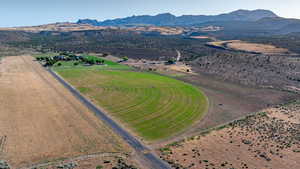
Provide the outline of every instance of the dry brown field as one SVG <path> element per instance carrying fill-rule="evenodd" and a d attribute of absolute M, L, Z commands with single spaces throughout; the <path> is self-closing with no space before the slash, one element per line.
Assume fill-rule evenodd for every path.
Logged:
<path fill-rule="evenodd" d="M 248 52 L 253 52 L 265 54 L 285 54 L 290 53 L 288 49 L 283 48 L 279 48 L 275 46 L 267 44 L 265 44 L 251 43 L 239 40 L 231 40 L 227 41 L 218 41 L 207 43 L 210 45 L 223 48 L 225 49 L 229 49 Z"/>
<path fill-rule="evenodd" d="M 272 45 L 264 44 L 251 43 L 240 41 L 234 41 L 227 44 L 227 47 L 237 50 L 253 52 L 268 54 L 283 54 L 288 52 L 288 50 L 283 48 L 278 48 Z"/>
<path fill-rule="evenodd" d="M 216 130 L 210 132 L 202 133 L 202 135 L 190 138 L 178 143 L 164 147 L 160 152 L 162 157 L 176 168 L 176 167 L 197 169 L 201 168 L 210 169 L 225 169 L 229 168 L 242 169 L 282 169 L 286 168 L 293 169 L 299 169 L 300 165 L 299 161 L 300 157 L 300 105 L 299 102 L 285 106 L 267 109 L 260 113 L 248 117 L 244 119 L 235 121 L 233 122 L 225 128 L 221 127 Z"/>
<path fill-rule="evenodd" d="M 93 154 L 89 155 L 70 158 L 58 161 L 55 161 L 32 166 L 32 168 L 43 169 L 51 169 L 64 168 L 85 169 L 97 169 L 97 167 L 103 169 L 111 169 L 114 167 L 118 168 L 125 167 L 129 168 L 132 167 L 132 168 L 137 166 L 136 161 L 123 154 L 117 153 L 103 153 L 99 154 Z"/>
<path fill-rule="evenodd" d="M 0 130 L 0 158 L 5 160 L 14 168 L 24 167 L 55 160 L 60 160 L 69 157 L 73 157 L 97 153 L 130 153 L 131 149 L 116 135 L 107 127 L 58 82 L 30 56 L 14 56 L 3 58 L 0 62 Z"/>

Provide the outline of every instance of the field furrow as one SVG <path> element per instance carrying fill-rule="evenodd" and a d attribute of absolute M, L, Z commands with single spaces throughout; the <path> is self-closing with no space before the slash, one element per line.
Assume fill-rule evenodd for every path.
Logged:
<path fill-rule="evenodd" d="M 87 69 L 60 69 L 56 71 L 78 89 L 82 88 L 85 89 L 83 93 L 114 117 L 122 122 L 127 126 L 144 138 L 148 140 L 154 140 L 166 138 L 184 130 L 200 119 L 207 110 L 207 100 L 205 95 L 197 88 L 189 84 L 167 77 L 151 73 L 143 72 L 137 72 L 130 70 L 112 70 L 98 69 L 100 70 L 85 68 Z"/>

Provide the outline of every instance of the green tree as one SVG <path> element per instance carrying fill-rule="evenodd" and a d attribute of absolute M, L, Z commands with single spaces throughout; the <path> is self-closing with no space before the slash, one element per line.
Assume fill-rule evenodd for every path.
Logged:
<path fill-rule="evenodd" d="M 122 61 L 128 61 L 129 58 L 126 56 L 125 55 L 122 59 L 124 60 Z"/>

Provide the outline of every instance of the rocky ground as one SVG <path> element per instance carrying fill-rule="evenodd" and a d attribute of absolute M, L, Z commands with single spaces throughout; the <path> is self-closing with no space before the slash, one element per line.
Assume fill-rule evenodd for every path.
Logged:
<path fill-rule="evenodd" d="M 238 169 L 246 168 L 253 169 L 272 169 L 284 169 L 282 168 L 296 169 L 300 168 L 300 163 L 298 162 L 300 158 L 300 102 L 296 102 L 285 106 L 279 106 L 274 108 L 266 109 L 264 112 L 249 116 L 244 119 L 235 121 L 225 126 L 218 127 L 217 130 L 205 132 L 200 136 L 193 137 L 184 141 L 172 144 L 160 149 L 161 158 L 167 161 L 175 168 L 192 168 L 196 169 L 200 168 L 211 169 L 221 169 L 225 168 Z"/>
<path fill-rule="evenodd" d="M 226 52 L 202 57 L 193 62 L 193 70 L 201 73 L 205 73 L 217 77 L 221 79 L 239 83 L 245 85 L 259 87 L 275 88 L 300 92 L 300 57 L 295 55 L 272 55 L 256 54 L 252 54 L 233 52 Z"/>

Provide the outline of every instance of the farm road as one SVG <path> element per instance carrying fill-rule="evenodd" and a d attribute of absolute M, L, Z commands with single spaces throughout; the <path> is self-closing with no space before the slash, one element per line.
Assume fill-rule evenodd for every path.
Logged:
<path fill-rule="evenodd" d="M 139 157 L 142 159 L 141 163 L 146 163 L 146 167 L 147 166 L 151 167 L 151 169 L 168 169 L 171 167 L 155 155 L 149 148 L 144 145 L 137 139 L 118 124 L 109 117 L 90 101 L 80 94 L 81 93 L 74 88 L 62 78 L 53 71 L 50 69 L 48 69 L 49 73 L 55 78 L 63 85 L 80 101 L 89 109 L 93 112 L 103 121 L 109 126 L 119 135 L 133 148 L 134 148 Z"/>

